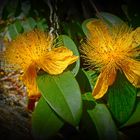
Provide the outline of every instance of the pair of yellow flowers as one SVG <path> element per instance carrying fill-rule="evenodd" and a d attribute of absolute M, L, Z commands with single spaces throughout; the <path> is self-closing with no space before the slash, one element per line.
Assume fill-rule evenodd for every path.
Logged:
<path fill-rule="evenodd" d="M 115 80 L 116 76 L 118 70 L 122 71 L 130 82 L 136 87 L 140 87 L 140 63 L 138 60 L 140 53 L 140 28 L 138 28 L 134 31 L 126 25 L 116 26 L 112 27 L 110 31 L 109 27 L 103 21 L 99 20 L 95 20 L 88 23 L 87 27 L 89 31 L 89 36 L 86 41 L 86 42 L 82 44 L 81 48 L 82 56 L 86 60 L 87 64 L 91 66 L 91 70 L 95 68 L 99 70 L 100 74 L 99 75 L 92 93 L 96 99 L 103 97 L 107 91 L 109 86 L 113 84 Z M 62 45 L 62 46 L 55 47 L 54 38 L 48 34 L 38 30 L 36 30 L 20 35 L 14 40 L 6 44 L 6 50 L 4 53 L 4 58 L 7 63 L 12 64 L 15 68 L 19 68 L 23 70 L 23 75 L 22 79 L 28 90 L 28 98 L 36 98 L 40 96 L 40 93 L 37 86 L 36 82 L 37 72 L 41 69 L 50 74 L 53 75 L 61 74 L 67 67 L 69 65 L 75 62 L 78 58 L 78 56 L 74 56 L 72 51 Z"/>

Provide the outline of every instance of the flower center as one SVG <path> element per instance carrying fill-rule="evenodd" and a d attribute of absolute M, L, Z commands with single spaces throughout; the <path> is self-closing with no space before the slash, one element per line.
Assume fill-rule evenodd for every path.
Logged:
<path fill-rule="evenodd" d="M 104 53 L 103 60 L 104 64 L 106 64 L 110 63 L 114 65 L 115 64 L 119 61 L 117 60 L 120 60 L 120 56 L 119 52 L 114 51 L 116 50 L 112 50 L 110 51 L 105 54 Z"/>

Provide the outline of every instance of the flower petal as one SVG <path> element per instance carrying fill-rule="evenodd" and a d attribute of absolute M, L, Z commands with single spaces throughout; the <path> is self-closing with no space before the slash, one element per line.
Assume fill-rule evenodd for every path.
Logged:
<path fill-rule="evenodd" d="M 17 37 L 16 39 L 10 42 L 5 42 L 6 50 L 4 54 L 5 59 L 8 64 L 13 64 L 13 66 L 22 68 L 24 70 L 28 68 L 28 67 L 32 62 L 32 60 L 36 61 L 36 59 L 40 59 L 40 57 L 44 56 L 52 46 L 53 42 L 53 36 L 51 36 L 48 34 L 39 30 L 35 30 L 25 33 L 22 34 L 18 36 Z"/>
<path fill-rule="evenodd" d="M 134 36 L 133 37 L 137 44 L 140 45 L 140 27 L 137 27 L 139 28 L 135 28 L 137 29 L 132 32 L 134 32 Z"/>
<path fill-rule="evenodd" d="M 101 73 L 98 78 L 96 84 L 92 93 L 92 94 L 96 100 L 97 99 L 98 99 L 104 96 L 105 92 L 106 93 L 108 89 L 108 83 L 107 85 L 105 80 L 104 82 L 104 78 L 102 73 Z"/>
<path fill-rule="evenodd" d="M 132 59 L 128 59 L 130 60 L 127 60 L 125 64 L 127 66 L 122 66 L 122 69 L 124 73 L 127 78 L 135 87 L 139 88 L 140 86 L 140 62 L 137 61 Z"/>
<path fill-rule="evenodd" d="M 41 69 L 42 67 L 42 69 L 50 74 L 54 74 L 54 75 L 62 73 L 67 67 L 69 65 L 75 62 L 78 58 L 78 56 L 74 56 L 72 51 L 64 47 L 58 47 L 60 48 L 55 48 L 53 49 L 49 52 L 41 59 L 39 60 L 38 64 Z"/>
<path fill-rule="evenodd" d="M 89 31 L 93 32 L 94 36 L 98 36 L 99 38 L 99 34 L 105 33 L 106 34 L 107 33 L 108 35 L 109 31 L 107 27 L 107 24 L 104 24 L 106 23 L 101 20 L 97 19 L 95 20 L 91 21 L 87 23 L 87 27 L 89 30 Z M 97 31 L 99 32 L 96 32 Z"/>
<path fill-rule="evenodd" d="M 40 97 L 40 93 L 37 86 L 36 79 L 37 75 L 35 67 L 35 64 L 30 64 L 30 65 L 26 71 L 25 72 L 22 78 L 23 81 L 27 88 L 28 92 L 28 97 L 31 99 L 35 99 L 39 97 Z"/>
<path fill-rule="evenodd" d="M 111 70 L 106 69 L 102 72 L 101 72 L 97 80 L 93 91 L 92 94 L 96 100 L 97 99 L 98 99 L 104 96 L 108 89 L 108 87 L 114 83 L 116 76 L 116 70 L 115 69 L 111 69 Z"/>
<path fill-rule="evenodd" d="M 4 54 L 3 56 L 6 62 L 6 68 L 8 65 L 14 68 L 15 69 L 27 69 L 27 68 L 31 62 L 31 59 L 29 53 L 27 49 L 25 50 L 24 44 L 20 43 L 22 42 L 19 43 L 19 40 L 15 41 L 15 40 L 13 41 L 8 43 L 7 41 L 6 46 L 6 51 L 2 54 Z M 22 48 L 19 48 L 19 44 L 20 46 Z"/>
<path fill-rule="evenodd" d="M 96 19 L 98 20 L 94 20 L 92 21 L 87 23 L 87 27 L 90 32 L 90 36 L 88 37 L 90 37 L 90 41 L 92 44 L 93 45 L 98 46 L 102 45 L 103 48 L 103 44 L 105 48 L 107 43 L 108 44 L 111 43 L 112 39 L 111 40 L 109 29 L 106 23 L 101 20 Z"/>

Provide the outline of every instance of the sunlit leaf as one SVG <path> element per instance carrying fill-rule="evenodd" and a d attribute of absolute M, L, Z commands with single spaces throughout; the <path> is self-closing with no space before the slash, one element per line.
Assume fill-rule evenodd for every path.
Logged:
<path fill-rule="evenodd" d="M 61 118 L 55 113 L 47 103 L 43 97 L 41 97 L 35 109 L 35 110 L 32 115 L 32 133 L 35 138 L 35 139 L 40 140 L 38 139 L 43 140 L 48 139 L 48 138 L 56 133 L 57 133 L 58 130 L 63 126 L 63 122 Z"/>
<path fill-rule="evenodd" d="M 71 124 L 73 125 L 77 125 L 79 123 L 82 111 L 82 106 L 81 93 L 79 87 L 79 86 L 72 73 L 68 71 L 56 76 L 50 75 L 45 74 L 38 76 L 37 80 L 38 86 L 43 96 L 51 108 L 61 117 L 66 121 Z"/>

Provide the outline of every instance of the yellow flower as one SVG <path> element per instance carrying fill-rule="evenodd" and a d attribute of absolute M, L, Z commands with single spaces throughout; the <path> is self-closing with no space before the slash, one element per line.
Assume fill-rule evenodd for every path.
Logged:
<path fill-rule="evenodd" d="M 69 65 L 75 62 L 78 58 L 78 56 L 74 56 L 72 51 L 67 48 L 63 46 L 57 46 L 54 42 L 54 38 L 50 35 L 38 30 L 34 30 L 27 33 L 22 33 L 24 34 L 20 35 L 14 40 L 9 43 L 5 43 L 7 47 L 5 52 L 4 53 L 4 59 L 6 60 L 7 64 L 14 66 L 14 69 L 19 69 L 19 68 L 23 70 L 23 75 L 22 79 L 28 90 L 28 96 L 31 100 L 31 98 L 36 98 L 40 96 L 40 92 L 39 91 L 36 83 L 37 71 L 41 69 L 50 74 L 53 75 L 61 74 L 67 67 Z"/>
<path fill-rule="evenodd" d="M 118 70 L 123 71 L 123 72 L 129 81 L 136 87 L 140 87 L 140 61 L 139 63 L 138 58 L 140 55 L 140 47 L 138 47 L 140 44 L 140 27 L 133 31 L 131 28 L 126 25 L 118 25 L 111 27 L 110 29 L 108 25 L 102 21 L 98 19 L 93 21 L 92 21 L 87 24 L 87 27 L 89 31 L 89 35 L 86 42 L 82 44 L 82 46 L 81 50 L 83 54 L 83 57 L 89 66 L 93 69 L 97 69 L 100 73 L 97 79 L 94 89 L 92 93 L 96 100 L 97 99 L 98 99 L 104 96 L 104 95 L 107 91 L 109 86 L 110 86 L 114 83 L 116 76 Z"/>

